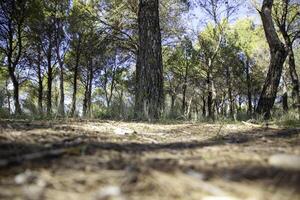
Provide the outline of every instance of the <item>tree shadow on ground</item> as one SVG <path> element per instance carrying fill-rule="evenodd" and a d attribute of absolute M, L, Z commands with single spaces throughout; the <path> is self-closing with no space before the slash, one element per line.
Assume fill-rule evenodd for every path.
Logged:
<path fill-rule="evenodd" d="M 130 142 L 131 141 L 123 142 L 113 142 L 105 141 L 101 142 L 93 140 L 89 134 L 83 134 L 75 136 L 67 135 L 67 138 L 62 138 L 63 140 L 56 142 L 46 142 L 46 145 L 41 143 L 26 143 L 1 141 L 0 137 L 0 158 L 3 159 L 11 157 L 15 155 L 20 157 L 22 154 L 60 148 L 65 148 L 83 145 L 96 149 L 101 150 L 110 150 L 129 153 L 134 153 L 158 151 L 167 150 L 180 150 L 201 148 L 211 146 L 223 145 L 230 144 L 242 144 L 250 142 L 255 141 L 261 138 L 268 138 L 272 139 L 281 138 L 287 138 L 296 137 L 300 135 L 300 129 L 263 129 L 259 128 L 248 131 L 242 131 L 234 132 L 223 135 L 215 135 L 209 139 L 203 140 L 195 140 L 188 142 L 180 142 L 152 143 Z M 45 125 L 37 125 L 40 127 L 45 128 Z"/>

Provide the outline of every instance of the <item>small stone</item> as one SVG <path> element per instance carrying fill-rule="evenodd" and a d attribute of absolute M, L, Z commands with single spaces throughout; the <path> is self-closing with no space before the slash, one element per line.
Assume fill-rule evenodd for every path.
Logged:
<path fill-rule="evenodd" d="M 15 176 L 15 183 L 20 185 L 22 184 L 26 184 L 31 183 L 35 181 L 36 181 L 37 177 L 37 174 L 29 170 L 27 170 L 23 173 L 21 173 Z"/>
<path fill-rule="evenodd" d="M 268 162 L 271 166 L 284 169 L 293 170 L 299 170 L 300 172 L 300 156 L 295 155 L 281 154 L 276 154 L 269 157 Z"/>
<path fill-rule="evenodd" d="M 25 199 L 30 200 L 40 200 L 44 199 L 45 186 L 35 185 L 37 184 L 30 184 L 32 185 L 27 185 L 23 186 L 22 191 L 23 189 L 23 194 L 25 198 Z"/>
<path fill-rule="evenodd" d="M 120 187 L 116 186 L 109 186 L 102 188 L 98 191 L 97 191 L 95 195 L 94 200 L 124 200 L 124 197 L 123 199 Z"/>
<path fill-rule="evenodd" d="M 193 170 L 189 170 L 187 173 L 188 175 L 193 177 L 197 179 L 203 180 L 207 180 L 208 177 L 204 174 L 202 173 L 197 172 Z"/>
<path fill-rule="evenodd" d="M 136 131 L 133 130 L 128 128 L 116 128 L 115 130 L 114 128 L 114 133 L 117 135 L 131 135 L 136 134 Z"/>

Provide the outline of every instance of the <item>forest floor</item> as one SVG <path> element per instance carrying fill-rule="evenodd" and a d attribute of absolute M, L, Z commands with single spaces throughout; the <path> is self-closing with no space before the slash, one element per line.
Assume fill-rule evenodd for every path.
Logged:
<path fill-rule="evenodd" d="M 0 199 L 57 200 L 104 200 L 108 199 L 119 200 L 154 200 L 158 199 L 219 200 L 234 200 L 238 199 L 253 200 L 279 200 L 300 200 L 300 171 L 277 168 L 270 165 L 268 161 L 273 154 L 290 154 L 300 156 L 300 129 L 273 127 L 266 128 L 247 124 L 213 124 L 197 123 L 157 124 L 109 121 L 19 121 L 1 120 L 0 125 Z"/>

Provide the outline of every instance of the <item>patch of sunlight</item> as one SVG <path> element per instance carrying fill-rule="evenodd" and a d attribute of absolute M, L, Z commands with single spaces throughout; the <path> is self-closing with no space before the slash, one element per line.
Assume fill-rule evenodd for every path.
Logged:
<path fill-rule="evenodd" d="M 203 200 L 238 200 L 238 199 L 233 197 L 227 196 L 206 196 L 201 199 Z"/>

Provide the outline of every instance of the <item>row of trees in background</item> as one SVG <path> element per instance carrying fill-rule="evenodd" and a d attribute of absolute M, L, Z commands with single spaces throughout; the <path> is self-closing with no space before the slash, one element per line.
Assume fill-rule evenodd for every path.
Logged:
<path fill-rule="evenodd" d="M 0 108 L 2 114 L 28 114 L 42 116 L 69 116 L 131 118 L 154 120 L 162 117 L 193 119 L 224 117 L 252 117 L 255 111 L 269 117 L 275 101 L 281 101 L 283 108 L 287 112 L 289 105 L 300 110 L 299 83 L 296 63 L 300 53 L 298 43 L 300 22 L 299 5 L 298 1 L 288 0 L 264 1 L 262 8 L 258 9 L 264 25 L 260 25 L 252 18 L 234 19 L 242 1 L 230 0 L 197 0 L 190 2 L 178 0 L 157 0 L 141 1 L 133 0 L 114 1 L 100 0 L 96 1 L 64 0 L 7 0 L 0 3 L 0 85 L 3 89 L 0 96 Z M 195 34 L 190 32 L 185 22 L 188 10 L 196 6 L 204 12 L 207 23 L 203 24 L 203 29 Z M 291 98 L 287 98 L 291 90 Z"/>

